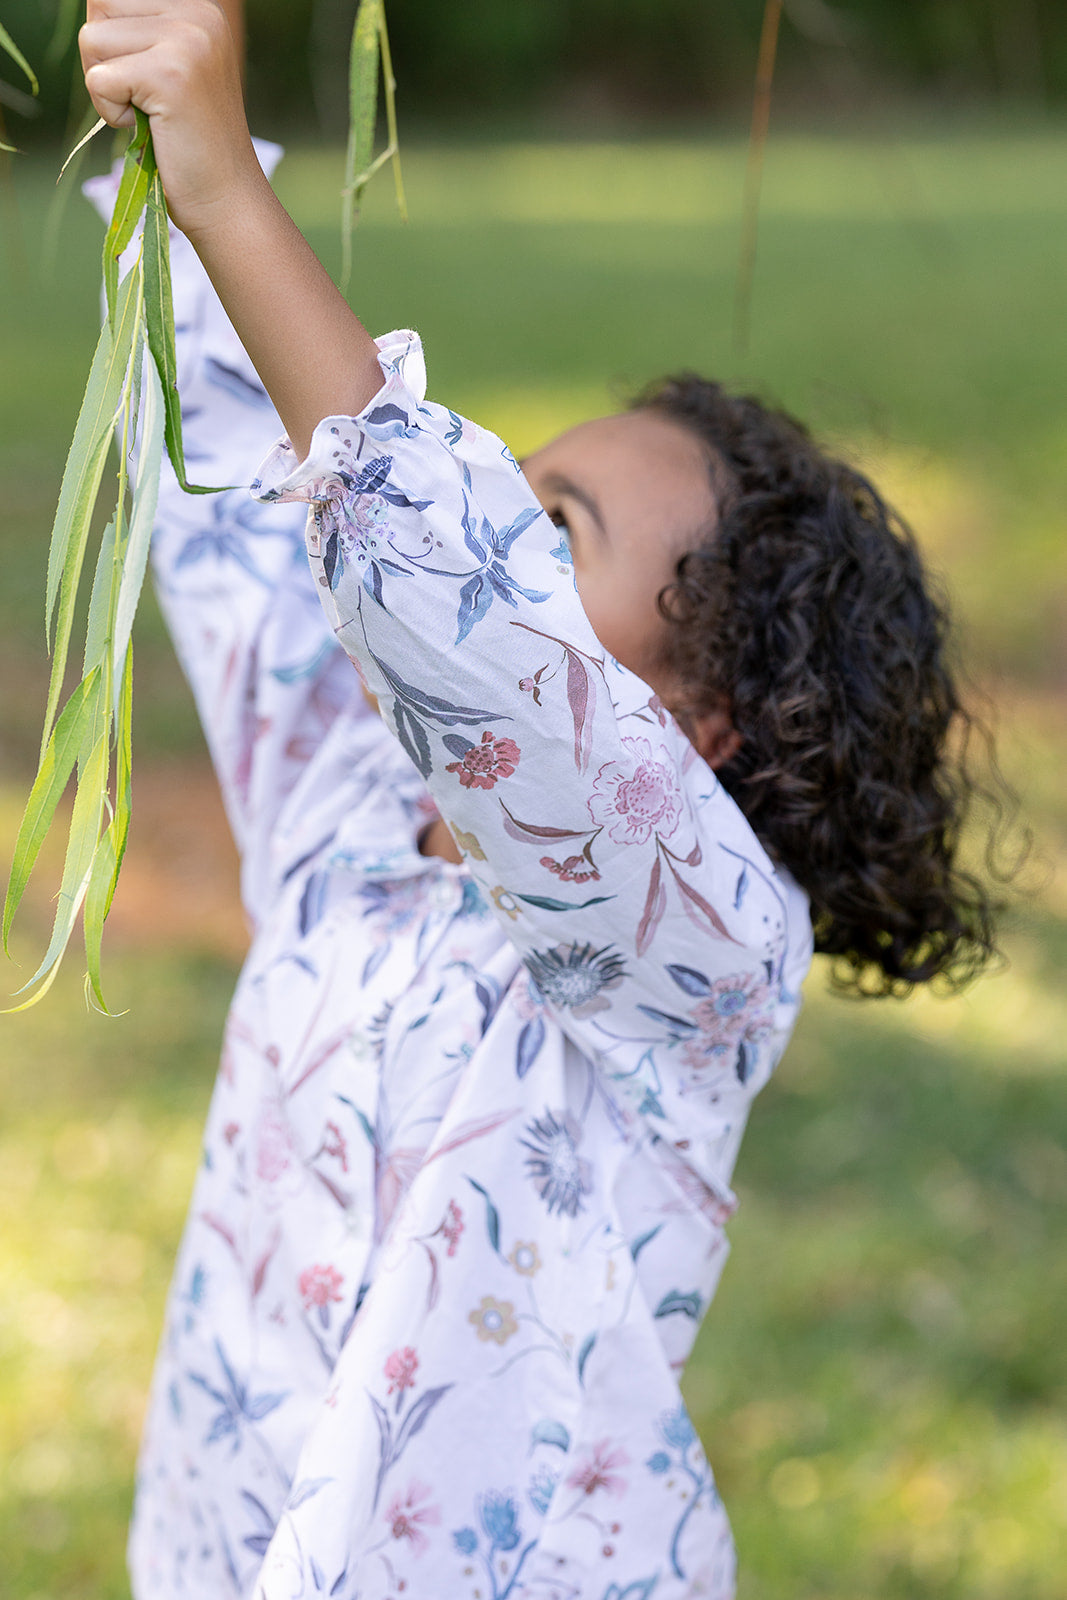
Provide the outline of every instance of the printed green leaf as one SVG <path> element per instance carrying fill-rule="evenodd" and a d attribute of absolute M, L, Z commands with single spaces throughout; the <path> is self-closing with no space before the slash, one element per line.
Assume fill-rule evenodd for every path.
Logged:
<path fill-rule="evenodd" d="M 165 441 L 171 464 L 181 486 L 187 493 L 201 494 L 221 492 L 218 488 L 193 485 L 187 482 L 182 439 L 180 402 L 177 386 L 177 368 L 169 253 L 168 215 L 161 181 L 156 171 L 147 191 L 143 250 L 145 313 L 148 343 L 158 372 L 165 409 Z"/>
<path fill-rule="evenodd" d="M 110 443 L 112 427 L 119 409 L 130 363 L 138 310 L 139 271 L 128 273 L 119 297 L 114 335 L 104 322 L 64 473 L 52 534 L 46 592 L 46 628 L 50 635 L 55 617 L 52 673 L 46 710 L 43 743 L 47 742 L 61 693 L 77 591 L 95 503 Z"/>
<path fill-rule="evenodd" d="M 120 257 L 131 239 L 144 210 L 149 187 L 156 173 L 148 116 L 136 109 L 136 125 L 134 133 L 126 148 L 119 189 L 103 249 L 103 277 L 109 321 L 113 327 Z"/>
<path fill-rule="evenodd" d="M 0 45 L 22 70 L 26 76 L 30 84 L 32 92 L 35 96 L 39 93 L 39 84 L 36 76 L 26 59 L 3 24 L 0 24 Z"/>
<path fill-rule="evenodd" d="M 94 669 L 76 688 L 65 705 L 48 742 L 24 811 L 15 843 L 3 914 L 3 946 L 7 954 L 10 929 L 41 847 L 51 825 L 57 806 L 84 745 L 95 714 L 95 696 L 100 672 Z"/>

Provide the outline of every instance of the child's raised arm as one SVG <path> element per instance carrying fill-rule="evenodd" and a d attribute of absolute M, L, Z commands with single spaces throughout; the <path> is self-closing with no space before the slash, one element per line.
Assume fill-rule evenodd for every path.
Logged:
<path fill-rule="evenodd" d="M 173 220 L 194 244 L 298 452 L 305 453 L 316 423 L 328 414 L 357 414 L 382 386 L 376 348 L 273 193 L 255 158 L 244 114 L 238 54 L 226 15 L 216 0 L 88 0 L 88 19 L 79 36 L 87 87 L 98 113 L 114 127 L 132 126 L 136 106 L 150 118 L 156 158 Z"/>

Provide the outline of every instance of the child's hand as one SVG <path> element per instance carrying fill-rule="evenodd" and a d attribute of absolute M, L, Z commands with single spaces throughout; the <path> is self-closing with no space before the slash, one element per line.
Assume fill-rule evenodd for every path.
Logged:
<path fill-rule="evenodd" d="M 114 127 L 133 126 L 135 106 L 150 117 L 154 149 L 172 217 L 191 236 L 214 223 L 246 190 L 263 182 L 245 121 L 238 58 L 226 17 L 215 0 L 88 0 L 88 19 L 78 36 L 86 84 L 98 114 Z"/>

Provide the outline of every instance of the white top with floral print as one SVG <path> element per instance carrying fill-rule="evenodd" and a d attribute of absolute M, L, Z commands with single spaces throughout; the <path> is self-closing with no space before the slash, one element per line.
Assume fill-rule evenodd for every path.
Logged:
<path fill-rule="evenodd" d="M 254 942 L 234 999 L 193 1202 L 172 1289 L 141 1459 L 130 1559 L 136 1600 L 233 1596 L 462 1600 L 664 1600 L 733 1594 L 733 1553 L 727 1521 L 676 1383 L 724 1262 L 731 1173 L 749 1105 L 787 1041 L 812 947 L 807 905 L 645 684 L 605 657 L 578 603 L 565 548 L 500 440 L 425 400 L 420 343 L 404 332 L 380 342 L 384 386 L 360 418 L 326 418 L 304 463 L 275 446 L 254 490 L 193 499 L 165 485 L 153 551 L 158 590 L 198 702 L 238 844 Z M 187 458 L 198 482 L 247 483 L 279 424 L 186 241 L 174 239 L 175 292 Z M 418 834 L 439 809 L 465 856 L 460 867 L 418 853 Z M 381 705 L 371 714 L 346 651 Z"/>

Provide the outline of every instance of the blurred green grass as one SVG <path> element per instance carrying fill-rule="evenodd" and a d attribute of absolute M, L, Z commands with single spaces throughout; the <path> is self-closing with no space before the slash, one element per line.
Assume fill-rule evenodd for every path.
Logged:
<path fill-rule="evenodd" d="M 498 429 L 520 452 L 662 370 L 691 365 L 780 398 L 886 482 L 956 595 L 972 670 L 1002 704 L 1004 762 L 1023 794 L 1051 878 L 1043 895 L 1015 908 L 1007 939 L 1011 967 L 957 1000 L 860 1007 L 826 996 L 817 978 L 794 1045 L 756 1108 L 740 1161 L 733 1256 L 685 1384 L 733 1519 L 741 1553 L 742 1600 L 1061 1600 L 1067 1589 L 1067 1364 L 1059 1325 L 1067 1294 L 1067 996 L 1067 796 L 1067 602 L 1062 537 L 1067 427 L 1063 262 L 1067 257 L 1067 131 L 1048 127 L 908 137 L 774 138 L 768 153 L 750 352 L 737 355 L 730 330 L 744 147 L 728 141 L 414 149 L 405 160 L 413 223 L 396 223 L 385 187 L 372 194 L 357 242 L 355 303 L 373 328 L 414 323 L 427 341 L 431 393 Z M 233 936 L 189 912 L 201 880 L 149 873 L 156 800 L 143 782 L 125 891 L 110 952 L 111 989 L 130 1014 L 115 1023 L 85 1014 L 76 960 L 38 1011 L 0 1021 L 0 1539 L 3 1600 L 101 1600 L 126 1593 L 121 1554 L 138 1420 L 234 971 Z M 94 335 L 99 227 L 79 201 L 70 206 L 53 283 L 40 271 L 39 240 L 53 174 L 29 161 L 15 166 L 21 229 L 4 216 L 0 403 L 0 833 L 9 845 L 40 725 L 44 669 L 40 622 L 48 525 Z M 189 775 L 186 806 L 199 813 L 202 745 L 157 617 L 148 609 L 138 623 L 137 746 L 143 774 L 165 760 Z M 298 150 L 279 172 L 279 189 L 330 266 L 337 264 L 338 155 Z M 47 880 L 28 908 L 19 949 L 37 948 L 47 907 Z"/>

